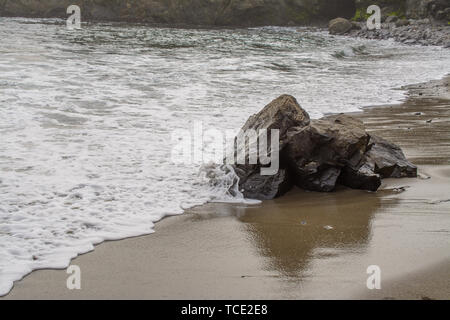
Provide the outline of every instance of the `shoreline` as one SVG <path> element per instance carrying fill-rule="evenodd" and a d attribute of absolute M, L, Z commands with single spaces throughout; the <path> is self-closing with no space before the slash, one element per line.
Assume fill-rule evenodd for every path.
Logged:
<path fill-rule="evenodd" d="M 304 298 L 309 299 L 338 297 L 338 292 L 322 292 L 333 278 L 345 287 L 342 295 L 352 298 L 421 298 L 397 287 L 395 293 L 372 295 L 355 290 L 355 285 L 366 278 L 364 271 L 356 278 L 343 274 L 326 279 L 323 275 L 332 272 L 328 261 L 346 264 L 343 254 L 351 257 L 370 247 L 370 242 L 376 234 L 371 230 L 376 214 L 383 216 L 389 223 L 389 209 L 402 211 L 401 203 L 430 193 L 435 201 L 441 201 L 450 180 L 450 150 L 446 151 L 445 139 L 439 139 L 437 144 L 425 143 L 422 150 L 417 150 L 417 141 L 410 138 L 409 130 L 416 129 L 416 138 L 433 139 L 429 132 L 431 126 L 448 135 L 449 113 L 441 119 L 436 112 L 448 104 L 450 76 L 442 80 L 404 87 L 409 92 L 405 103 L 391 106 L 368 107 L 352 115 L 362 118 L 370 130 L 384 132 L 383 136 L 399 143 L 411 161 L 419 165 L 422 177 L 415 180 L 395 179 L 384 182 L 381 190 L 375 194 L 356 190 L 342 189 L 329 195 L 296 190 L 277 200 L 269 201 L 257 206 L 218 204 L 211 203 L 191 209 L 181 216 L 166 217 L 156 224 L 154 234 L 117 241 L 109 241 L 97 246 L 95 251 L 77 257 L 70 263 L 81 266 L 86 289 L 70 291 L 64 286 L 67 276 L 64 270 L 36 270 L 19 281 L 4 299 L 23 299 L 136 298 L 243 298 L 269 298 L 276 299 Z M 436 283 L 429 288 L 423 283 L 413 283 L 423 290 L 422 296 L 430 298 L 448 298 Z M 407 272 L 413 274 L 421 271 L 422 279 L 428 279 L 430 265 L 422 265 Z M 387 275 L 395 282 L 405 283 L 404 276 L 393 272 Z M 428 190 L 428 175 L 441 188 Z M 396 267 L 382 254 L 374 254 L 386 265 Z M 449 262 L 439 262 L 436 256 L 439 252 L 434 249 L 429 253 L 436 264 Z M 436 203 L 447 211 L 449 202 Z M 400 221 L 407 223 L 405 215 L 400 211 Z M 439 120 L 427 124 L 430 115 Z M 323 229 L 332 223 L 334 231 Z M 430 204 L 425 203 L 421 208 L 426 211 Z M 297 213 L 299 207 L 308 209 L 304 212 Z M 336 219 L 330 212 L 334 212 L 340 219 Z M 381 232 L 385 237 L 393 234 Z M 434 244 L 435 238 L 426 240 Z M 387 256 L 396 261 L 395 255 Z M 351 214 L 355 210 L 363 214 Z M 410 241 L 401 237 L 400 241 Z M 448 270 L 439 266 L 439 270 Z"/>
<path fill-rule="evenodd" d="M 441 22 L 432 21 L 429 19 L 421 19 L 417 20 L 411 19 L 408 20 L 404 19 L 396 22 L 382 23 L 380 29 L 368 30 L 365 22 L 352 22 L 353 28 L 343 35 L 355 38 L 359 38 L 373 40 L 384 40 L 393 39 L 397 42 L 407 45 L 438 46 L 445 48 L 450 48 L 450 26 L 446 25 Z"/>

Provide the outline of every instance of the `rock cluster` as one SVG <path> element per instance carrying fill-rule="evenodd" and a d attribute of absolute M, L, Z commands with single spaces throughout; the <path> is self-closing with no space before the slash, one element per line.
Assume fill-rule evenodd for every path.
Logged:
<path fill-rule="evenodd" d="M 392 39 L 407 44 L 430 45 L 434 45 L 446 47 L 450 47 L 450 0 L 380 0 L 376 1 L 368 0 L 356 0 L 357 7 L 357 11 L 354 18 L 353 28 L 346 33 L 351 36 L 360 37 L 370 39 Z M 380 30 L 368 30 L 365 20 L 367 19 L 366 8 L 374 3 L 381 7 L 381 19 L 382 25 Z"/>
<path fill-rule="evenodd" d="M 360 120 L 344 114 L 333 115 L 324 117 L 318 120 L 312 120 L 306 111 L 301 108 L 294 97 L 287 95 L 283 95 L 273 101 L 257 114 L 251 117 L 244 126 L 242 130 L 255 129 L 278 129 L 280 145 L 279 152 L 280 167 L 277 174 L 266 176 L 260 174 L 261 164 L 234 165 L 234 169 L 239 178 L 239 188 L 247 198 L 260 199 L 272 199 L 282 195 L 291 189 L 294 185 L 307 190 L 326 192 L 333 191 L 338 184 L 352 188 L 376 191 L 381 184 L 381 179 L 391 177 L 417 177 L 417 167 L 407 161 L 402 151 L 398 146 L 372 134 L 366 132 L 364 125 Z"/>
<path fill-rule="evenodd" d="M 351 36 L 369 39 L 393 39 L 405 44 L 418 45 L 432 45 L 441 46 L 446 48 L 450 48 L 450 27 L 442 24 L 430 22 L 429 18 L 418 20 L 388 18 L 385 23 L 382 23 L 380 30 L 368 30 L 366 24 L 362 22 L 358 23 L 353 23 L 353 29 L 346 33 Z"/>

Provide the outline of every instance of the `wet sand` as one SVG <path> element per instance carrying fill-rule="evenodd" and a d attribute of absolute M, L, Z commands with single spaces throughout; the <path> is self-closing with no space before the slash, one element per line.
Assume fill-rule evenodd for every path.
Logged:
<path fill-rule="evenodd" d="M 423 86 L 412 86 L 408 99 L 401 105 L 366 108 L 363 112 L 354 114 L 362 119 L 370 130 L 399 144 L 412 162 L 418 164 L 420 177 L 416 179 L 386 179 L 377 193 L 342 188 L 333 193 L 318 193 L 295 190 L 280 199 L 265 202 L 256 206 L 221 204 L 209 204 L 193 209 L 181 216 L 167 218 L 157 224 L 153 235 L 100 244 L 94 252 L 75 258 L 72 263 L 81 267 L 81 290 L 67 290 L 65 270 L 43 270 L 34 272 L 18 282 L 6 299 L 168 299 L 359 299 L 450 299 L 450 156 L 450 108 L 448 79 Z M 381 270 L 381 290 L 370 290 L 366 288 L 367 268 L 371 265 L 378 265 Z"/>

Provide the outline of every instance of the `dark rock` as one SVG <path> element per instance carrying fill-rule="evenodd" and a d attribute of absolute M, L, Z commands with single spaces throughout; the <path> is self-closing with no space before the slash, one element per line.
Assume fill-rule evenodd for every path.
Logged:
<path fill-rule="evenodd" d="M 352 29 L 355 30 L 361 30 L 362 28 L 361 24 L 358 22 L 354 21 L 350 22 L 352 23 Z"/>
<path fill-rule="evenodd" d="M 291 189 L 293 185 L 290 175 L 286 169 L 280 169 L 276 175 L 270 176 L 264 176 L 260 175 L 259 171 L 253 171 L 251 175 L 245 177 L 239 185 L 240 189 L 243 190 L 243 193 L 246 198 L 251 199 L 268 200 L 273 199 L 279 197 L 283 195 Z M 237 174 L 239 172 L 236 170 Z"/>
<path fill-rule="evenodd" d="M 410 24 L 409 20 L 405 19 L 401 19 L 397 21 L 396 22 L 396 26 L 399 27 L 406 26 Z"/>
<path fill-rule="evenodd" d="M 383 178 L 417 177 L 417 167 L 410 163 L 406 158 L 400 147 L 380 137 L 373 135 L 372 134 L 369 143 L 369 149 L 365 155 L 366 159 L 365 160 L 368 164 L 374 168 L 374 172 L 378 174 Z"/>
<path fill-rule="evenodd" d="M 287 142 L 287 132 L 289 128 L 308 126 L 310 122 L 309 114 L 301 108 L 294 97 L 287 95 L 282 95 L 267 105 L 258 113 L 250 117 L 242 128 L 243 133 L 249 130 L 266 130 L 279 129 L 280 152 L 282 152 Z M 235 173 L 240 177 L 239 186 L 243 191 L 245 197 L 257 199 L 270 199 L 280 196 L 289 190 L 292 186 L 292 179 L 285 169 L 284 163 L 280 163 L 280 169 L 277 175 L 273 176 L 265 176 L 260 174 L 260 170 L 261 166 L 257 164 L 249 164 L 247 160 L 247 164 L 239 164 L 235 165 Z M 243 152 L 241 149 L 236 152 Z M 245 158 L 248 160 L 248 153 Z"/>
<path fill-rule="evenodd" d="M 340 115 L 329 116 L 321 119 L 312 121 L 309 126 L 301 128 L 295 128 L 288 132 L 288 144 L 284 156 L 285 160 L 295 175 L 295 184 L 300 187 L 310 190 L 328 192 L 334 189 L 342 167 L 345 167 L 351 160 L 359 162 L 366 148 L 369 138 L 364 129 L 364 124 L 360 121 L 347 115 L 342 114 Z"/>
<path fill-rule="evenodd" d="M 342 173 L 338 181 L 343 185 L 355 189 L 359 189 L 371 191 L 377 191 L 381 184 L 381 175 L 374 173 L 374 168 L 369 164 L 365 163 L 359 167 L 355 167 L 349 166 L 343 169 Z"/>
<path fill-rule="evenodd" d="M 284 95 L 273 101 L 260 112 L 249 119 L 244 126 L 242 130 L 275 129 L 280 129 L 280 150 L 279 157 L 280 169 L 277 174 L 270 176 L 260 175 L 261 164 L 238 164 L 234 166 L 235 172 L 239 178 L 239 188 L 247 198 L 262 199 L 272 199 L 280 196 L 287 192 L 294 185 L 307 190 L 326 192 L 333 191 L 338 183 L 353 188 L 375 191 L 380 187 L 382 178 L 395 177 L 413 177 L 417 175 L 417 168 L 408 161 L 399 147 L 379 137 L 367 134 L 363 123 L 359 120 L 350 116 L 342 114 L 327 116 L 317 120 L 310 120 L 309 116 L 298 104 L 295 97 Z"/>
<path fill-rule="evenodd" d="M 336 186 L 336 184 L 342 169 L 334 167 L 325 165 L 326 166 L 318 166 L 318 163 L 310 163 L 312 168 L 311 169 L 312 172 L 308 172 L 302 175 L 296 175 L 297 178 L 295 182 L 296 185 L 304 189 L 309 190 L 321 192 L 330 192 L 334 190 Z"/>
<path fill-rule="evenodd" d="M 392 16 L 388 16 L 385 21 L 387 23 L 394 23 L 400 19 L 397 16 L 393 15 Z"/>
<path fill-rule="evenodd" d="M 287 95 L 282 95 L 274 100 L 263 108 L 260 112 L 250 117 L 245 124 L 242 129 L 244 131 L 251 129 L 257 130 L 262 129 L 268 129 L 266 130 L 276 129 L 280 130 L 280 140 L 284 141 L 287 130 L 292 127 L 305 126 L 310 123 L 310 119 L 309 115 L 305 110 L 301 108 L 297 101 L 293 96 Z"/>
<path fill-rule="evenodd" d="M 315 127 L 320 133 L 332 139 L 327 147 L 330 148 L 335 154 L 333 160 L 344 163 L 352 158 L 357 153 L 363 153 L 365 150 L 369 140 L 369 136 L 365 131 L 365 126 L 360 120 L 344 114 L 339 114 L 337 115 L 327 116 L 315 121 L 311 124 L 311 127 Z"/>
<path fill-rule="evenodd" d="M 344 18 L 337 18 L 330 21 L 328 26 L 330 34 L 339 35 L 345 34 L 346 33 L 350 30 L 351 30 L 353 26 L 351 22 L 348 20 Z"/>

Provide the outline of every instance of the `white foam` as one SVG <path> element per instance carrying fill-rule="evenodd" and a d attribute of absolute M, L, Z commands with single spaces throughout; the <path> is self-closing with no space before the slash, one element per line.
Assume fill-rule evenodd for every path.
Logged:
<path fill-rule="evenodd" d="M 156 29 L 145 27 L 95 24 L 75 32 L 66 31 L 63 21 L 47 20 L 1 19 L 0 24 L 0 75 L 0 246 L 0 295 L 8 293 L 14 281 L 37 268 L 66 268 L 74 256 L 92 250 L 99 242 L 152 233 L 155 222 L 167 215 L 181 214 L 184 209 L 210 201 L 230 201 L 253 204 L 238 191 L 228 192 L 234 175 L 222 171 L 221 183 L 213 187 L 199 174 L 200 165 L 170 163 L 170 133 L 176 129 L 190 129 L 196 120 L 220 130 L 235 129 L 272 99 L 283 93 L 295 95 L 303 107 L 315 118 L 329 112 L 355 111 L 362 106 L 395 102 L 403 98 L 403 92 L 389 89 L 411 83 L 439 78 L 449 71 L 450 53 L 445 49 L 408 47 L 389 42 L 360 41 L 348 38 L 333 38 L 323 33 L 299 32 L 291 28 L 263 28 L 248 30 L 200 30 Z M 347 52 L 363 42 L 367 55 L 352 54 L 341 60 L 332 54 L 340 50 Z"/>

